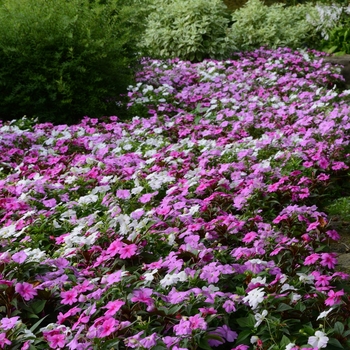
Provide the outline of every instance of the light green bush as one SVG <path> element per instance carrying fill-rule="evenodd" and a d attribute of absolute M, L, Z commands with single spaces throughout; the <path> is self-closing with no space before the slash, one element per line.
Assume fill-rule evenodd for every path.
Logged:
<path fill-rule="evenodd" d="M 240 50 L 251 50 L 263 46 L 271 48 L 284 47 L 298 48 L 304 46 L 310 38 L 314 36 L 316 32 L 315 28 L 306 18 L 307 14 L 314 12 L 316 10 L 312 4 L 308 4 L 286 7 L 282 4 L 274 4 L 270 6 L 265 6 L 261 0 L 250 0 L 241 8 L 232 13 L 233 24 L 229 35 L 231 43 Z"/>
<path fill-rule="evenodd" d="M 132 17 L 135 11 L 131 11 L 142 0 L 105 0 L 100 2 L 96 0 L 1 0 L 0 5 L 0 119 L 17 119 L 23 116 L 36 117 L 41 121 L 51 121 L 57 123 L 74 123 L 84 116 L 98 117 L 117 113 L 115 98 L 126 91 L 126 87 L 130 84 L 132 75 L 129 68 L 136 59 L 136 39 L 140 36 Z"/>
<path fill-rule="evenodd" d="M 226 5 L 220 0 L 213 0 L 209 1 L 205 0 L 154 0 L 151 13 L 147 19 L 146 29 L 140 45 L 146 55 L 156 58 L 173 58 L 178 57 L 185 60 L 198 61 L 207 58 L 220 58 L 225 56 L 228 50 L 227 39 L 227 33 L 229 21 L 229 17 Z"/>

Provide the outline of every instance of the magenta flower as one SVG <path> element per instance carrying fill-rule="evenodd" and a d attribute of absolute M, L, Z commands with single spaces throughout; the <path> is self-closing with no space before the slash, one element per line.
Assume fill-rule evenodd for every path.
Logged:
<path fill-rule="evenodd" d="M 15 291 L 22 296 L 24 300 L 28 301 L 34 298 L 37 294 L 37 292 L 32 285 L 32 284 L 25 282 L 21 283 L 17 283 L 15 287 Z"/>
<path fill-rule="evenodd" d="M 322 253 L 321 256 L 321 260 L 320 264 L 323 266 L 327 266 L 330 269 L 334 269 L 335 265 L 337 264 L 337 260 L 336 255 L 335 253 Z"/>
<path fill-rule="evenodd" d="M 107 303 L 107 305 L 102 308 L 108 309 L 107 310 L 104 316 L 114 316 L 120 309 L 124 304 L 125 306 L 125 302 L 121 300 L 114 300 L 116 301 L 111 301 Z"/>
<path fill-rule="evenodd" d="M 100 331 L 99 338 L 107 337 L 117 329 L 118 322 L 113 318 L 108 318 L 108 319 L 104 321 L 102 325 L 100 327 Z"/>
<path fill-rule="evenodd" d="M 158 191 L 152 193 L 148 193 L 143 195 L 139 198 L 139 202 L 143 204 L 150 202 L 153 197 L 158 194 Z"/>
<path fill-rule="evenodd" d="M 0 333 L 0 345 L 1 349 L 5 349 L 3 348 L 7 345 L 11 345 L 13 343 L 8 339 L 6 337 L 6 333 Z"/>
<path fill-rule="evenodd" d="M 134 256 L 138 248 L 136 244 L 131 244 L 129 245 L 125 245 L 121 248 L 120 248 L 119 252 L 121 260 L 122 259 L 129 258 L 133 256 Z"/>
<path fill-rule="evenodd" d="M 48 334 L 46 337 L 49 342 L 49 346 L 53 349 L 62 348 L 64 347 L 66 343 L 65 338 L 67 337 L 63 334 L 57 333 L 52 335 Z"/>
<path fill-rule="evenodd" d="M 78 292 L 75 290 L 73 289 L 68 291 L 62 292 L 61 293 L 61 299 L 62 297 L 61 303 L 64 304 L 72 305 L 76 302 L 78 301 Z"/>
<path fill-rule="evenodd" d="M 319 258 L 320 257 L 319 254 L 315 253 L 314 253 L 310 255 L 305 258 L 304 265 L 311 265 L 315 263 Z"/>
<path fill-rule="evenodd" d="M 335 292 L 332 290 L 331 289 L 328 293 L 328 297 L 325 301 L 325 305 L 330 306 L 337 304 L 339 304 L 341 301 L 341 296 L 345 295 L 344 294 L 343 288 L 342 290 Z"/>

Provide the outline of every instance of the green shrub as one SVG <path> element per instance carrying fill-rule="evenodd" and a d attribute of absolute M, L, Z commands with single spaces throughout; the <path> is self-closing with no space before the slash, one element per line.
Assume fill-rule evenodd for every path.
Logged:
<path fill-rule="evenodd" d="M 271 48 L 284 47 L 298 48 L 304 46 L 308 39 L 315 34 L 315 27 L 306 19 L 306 15 L 315 11 L 314 6 L 310 4 L 286 7 L 284 4 L 274 4 L 267 7 L 261 0 L 249 0 L 246 5 L 233 13 L 232 16 L 233 24 L 230 31 L 230 39 L 232 44 L 240 50 L 251 50 L 263 46 Z"/>
<path fill-rule="evenodd" d="M 228 50 L 227 39 L 227 34 L 229 19 L 227 8 L 221 0 L 213 0 L 209 1 L 205 0 L 154 0 L 151 12 L 147 19 L 146 28 L 144 36 L 141 43 L 141 47 L 145 53 L 155 58 L 173 58 L 178 57 L 185 60 L 195 61 L 199 61 L 205 58 L 220 58 L 225 56 Z"/>
<path fill-rule="evenodd" d="M 2 0 L 0 7 L 0 118 L 4 120 L 20 118 L 24 115 L 37 118 L 41 121 L 51 121 L 57 123 L 72 123 L 87 115 L 94 117 L 116 113 L 117 109 L 115 100 L 130 82 L 131 74 L 129 67 L 136 59 L 135 46 L 131 41 L 138 33 L 132 20 L 124 16 L 138 0 L 107 0 L 102 4 L 97 1 L 79 0 Z"/>

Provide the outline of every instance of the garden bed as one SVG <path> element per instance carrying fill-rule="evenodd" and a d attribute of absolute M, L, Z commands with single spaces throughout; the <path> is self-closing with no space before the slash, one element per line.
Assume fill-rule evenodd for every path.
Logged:
<path fill-rule="evenodd" d="M 321 52 L 299 52 L 286 49 L 270 50 L 260 49 L 232 60 L 220 61 L 210 60 L 195 64 L 178 60 L 145 60 L 136 85 L 129 88 L 130 110 L 135 116 L 130 122 L 119 122 L 116 116 L 102 121 L 86 118 L 76 126 L 37 124 L 23 119 L 1 127 L 0 154 L 1 253 L 0 258 L 0 349 L 174 349 L 295 350 L 301 348 L 349 349 L 350 306 L 346 273 L 337 270 L 337 254 L 330 249 L 339 236 L 329 223 L 329 219 L 323 210 L 331 200 L 344 194 L 339 179 L 348 180 L 350 128 L 349 90 L 339 91 L 335 85 L 342 80 L 339 69 L 323 62 Z"/>

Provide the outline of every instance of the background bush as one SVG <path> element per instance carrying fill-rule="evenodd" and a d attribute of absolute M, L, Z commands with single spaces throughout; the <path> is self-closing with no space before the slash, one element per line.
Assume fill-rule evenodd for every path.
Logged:
<path fill-rule="evenodd" d="M 23 116 L 36 117 L 41 121 L 52 121 L 58 123 L 72 123 L 86 115 L 97 117 L 108 114 L 116 114 L 118 110 L 115 100 L 131 81 L 132 75 L 130 68 L 137 61 L 136 38 L 142 28 L 134 21 L 138 19 L 138 0 L 106 0 L 102 3 L 89 0 L 2 0 L 0 6 L 0 118 L 4 120 L 19 118 Z"/>
<path fill-rule="evenodd" d="M 210 1 L 204 0 L 154 0 L 151 10 L 146 22 L 146 29 L 140 45 L 145 53 L 155 58 L 171 58 L 178 57 L 185 60 L 195 61 L 199 61 L 205 58 L 219 58 L 224 57 L 227 53 L 229 48 L 227 44 L 227 32 L 229 20 L 229 13 L 222 0 L 214 0 Z"/>
<path fill-rule="evenodd" d="M 282 4 L 274 4 L 267 7 L 261 0 L 249 0 L 243 7 L 233 12 L 232 17 L 233 22 L 230 33 L 230 38 L 232 45 L 236 46 L 239 50 L 250 50 L 264 46 L 271 48 L 284 47 L 298 48 L 304 46 L 308 40 L 316 35 L 316 29 L 306 18 L 307 14 L 315 12 L 315 7 L 311 4 L 307 4 L 287 7 Z"/>

